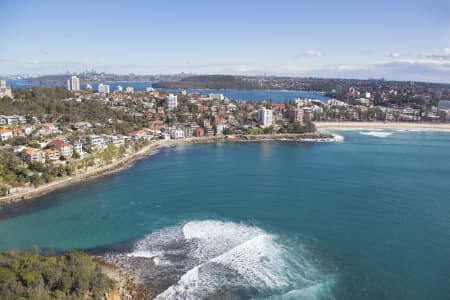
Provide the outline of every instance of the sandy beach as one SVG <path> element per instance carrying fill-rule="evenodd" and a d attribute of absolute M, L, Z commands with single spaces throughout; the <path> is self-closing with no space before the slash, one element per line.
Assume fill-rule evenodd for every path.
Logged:
<path fill-rule="evenodd" d="M 392 129 L 417 130 L 424 129 L 428 130 L 445 131 L 450 131 L 450 124 L 421 123 L 394 122 L 315 122 L 316 129 L 355 129 L 353 130 L 362 129 Z"/>

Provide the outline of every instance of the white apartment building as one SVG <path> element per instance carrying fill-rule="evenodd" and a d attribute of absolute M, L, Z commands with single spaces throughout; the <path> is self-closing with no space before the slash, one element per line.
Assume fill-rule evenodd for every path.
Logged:
<path fill-rule="evenodd" d="M 13 131 L 9 129 L 4 128 L 0 128 L 0 139 L 1 141 L 5 141 L 9 139 L 13 138 L 14 134 L 13 136 Z"/>
<path fill-rule="evenodd" d="M 169 132 L 171 139 L 176 139 L 185 138 L 185 134 L 184 130 L 180 129 L 171 129 Z"/>
<path fill-rule="evenodd" d="M 169 94 L 166 99 L 167 106 L 169 110 L 174 109 L 176 109 L 178 105 L 177 95 L 171 94 Z"/>
<path fill-rule="evenodd" d="M 220 135 L 222 134 L 224 129 L 224 125 L 222 124 L 216 124 L 215 129 L 215 131 L 216 135 Z"/>
<path fill-rule="evenodd" d="M 134 88 L 132 87 L 126 87 L 125 92 L 128 93 L 134 93 Z"/>
<path fill-rule="evenodd" d="M 110 93 L 110 85 L 104 84 L 99 84 L 98 87 L 98 91 L 99 93 L 108 94 Z"/>
<path fill-rule="evenodd" d="M 268 109 L 267 109 L 264 107 L 263 107 L 258 110 L 258 115 L 257 113 L 258 118 L 258 122 L 261 127 L 268 127 L 272 125 L 272 110 Z"/>
<path fill-rule="evenodd" d="M 221 101 L 225 99 L 224 95 L 222 94 L 209 94 L 209 99 L 212 100 L 217 100 Z"/>
<path fill-rule="evenodd" d="M 82 144 L 81 140 L 77 140 L 75 141 L 74 141 L 72 145 L 73 147 L 73 151 L 79 154 L 83 153 Z"/>
<path fill-rule="evenodd" d="M 9 88 L 6 84 L 6 80 L 0 80 L 0 98 L 2 98 L 6 96 L 12 98 L 12 91 L 10 86 Z"/>
<path fill-rule="evenodd" d="M 85 144 L 90 148 L 93 150 L 98 150 L 102 149 L 106 147 L 106 144 L 102 136 L 98 135 L 90 135 L 86 138 L 85 139 Z"/>
<path fill-rule="evenodd" d="M 230 111 L 231 111 L 231 112 L 236 110 L 236 105 L 232 103 L 229 103 L 227 106 L 227 110 Z"/>
<path fill-rule="evenodd" d="M 80 81 L 78 77 L 76 76 L 70 76 L 72 77 L 68 79 L 67 84 L 67 89 L 70 91 L 79 91 L 80 89 Z"/>
<path fill-rule="evenodd" d="M 117 85 L 117 91 L 122 92 L 123 91 L 123 87 L 119 85 L 118 87 Z"/>

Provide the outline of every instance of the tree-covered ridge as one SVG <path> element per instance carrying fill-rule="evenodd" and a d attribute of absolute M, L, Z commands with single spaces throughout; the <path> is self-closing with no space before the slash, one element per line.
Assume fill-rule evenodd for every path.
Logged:
<path fill-rule="evenodd" d="M 49 299 L 104 299 L 106 294 L 114 288 L 114 282 L 101 272 L 100 266 L 96 263 L 86 254 L 74 251 L 69 252 L 63 256 L 49 255 L 41 255 L 37 250 L 29 252 L 21 252 L 11 251 L 0 253 L 0 299 L 38 299 L 42 300 Z"/>
<path fill-rule="evenodd" d="M 23 115 L 35 117 L 42 121 L 63 123 L 87 122 L 107 124 L 110 119 L 119 120 L 114 126 L 113 130 L 122 134 L 126 134 L 133 130 L 140 128 L 147 124 L 145 118 L 134 118 L 132 113 L 127 112 L 127 109 L 115 109 L 99 100 L 81 101 L 61 101 L 75 96 L 64 88 L 58 87 L 45 88 L 39 87 L 34 87 L 30 89 L 14 89 L 14 99 L 6 97 L 0 99 L 0 114 L 7 115 Z"/>
<path fill-rule="evenodd" d="M 172 88 L 195 89 L 257 89 L 261 88 L 260 85 L 255 82 L 245 80 L 245 78 L 240 76 L 222 75 L 205 75 L 203 76 L 194 76 L 182 79 L 178 81 L 165 81 L 159 82 L 154 84 L 154 87 L 163 88 Z"/>

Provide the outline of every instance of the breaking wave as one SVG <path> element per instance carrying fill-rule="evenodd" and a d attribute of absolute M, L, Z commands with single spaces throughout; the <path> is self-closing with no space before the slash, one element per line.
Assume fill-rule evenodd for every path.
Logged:
<path fill-rule="evenodd" d="M 300 244 L 291 243 L 288 239 L 283 239 L 260 228 L 238 223 L 213 220 L 191 221 L 179 226 L 170 227 L 151 234 L 136 243 L 134 251 L 128 255 L 136 257 L 151 257 L 159 269 L 152 274 L 171 274 L 172 278 L 171 284 L 155 298 L 158 299 L 203 299 L 207 298 L 234 299 L 248 298 L 265 299 L 333 299 L 332 292 L 335 281 L 335 275 L 320 270 L 316 260 L 311 259 L 306 249 Z"/>
<path fill-rule="evenodd" d="M 338 142 L 343 142 L 345 138 L 344 137 L 344 136 L 333 133 L 333 141 Z"/>
<path fill-rule="evenodd" d="M 376 137 L 383 138 L 385 138 L 393 134 L 393 132 L 377 131 L 360 131 L 359 134 L 364 135 Z"/>

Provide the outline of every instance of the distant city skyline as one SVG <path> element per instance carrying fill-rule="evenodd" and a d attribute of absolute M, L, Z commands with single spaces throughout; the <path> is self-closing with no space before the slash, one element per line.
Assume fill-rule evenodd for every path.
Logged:
<path fill-rule="evenodd" d="M 3 0 L 0 4 L 0 23 L 4 42 L 0 48 L 0 75 L 27 74 L 56 74 L 94 69 L 100 72 L 124 74 L 174 74 L 178 73 L 299 76 L 346 78 L 385 78 L 389 80 L 411 80 L 450 83 L 450 2 L 441 0 L 427 1 L 414 0 L 403 3 L 383 0 L 374 2 L 360 1 L 239 1 L 150 1 L 89 1 L 65 2 L 18 0 Z"/>

